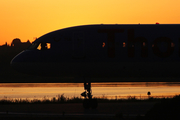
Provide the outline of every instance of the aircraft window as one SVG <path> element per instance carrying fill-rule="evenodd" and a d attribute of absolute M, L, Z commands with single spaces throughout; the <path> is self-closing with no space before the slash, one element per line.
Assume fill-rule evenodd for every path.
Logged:
<path fill-rule="evenodd" d="M 41 50 L 41 43 L 40 43 L 37 48 L 39 50 Z"/>
<path fill-rule="evenodd" d="M 49 43 L 47 43 L 47 49 L 50 49 L 51 48 L 51 44 Z"/>
<path fill-rule="evenodd" d="M 174 47 L 175 45 L 172 41 L 171 43 L 171 47 Z"/>
<path fill-rule="evenodd" d="M 126 47 L 126 43 L 124 41 L 123 43 L 123 47 Z"/>
<path fill-rule="evenodd" d="M 102 46 L 104 49 L 105 45 L 105 42 L 103 42 Z"/>
<path fill-rule="evenodd" d="M 146 45 L 144 41 L 143 44 L 144 48 Z"/>

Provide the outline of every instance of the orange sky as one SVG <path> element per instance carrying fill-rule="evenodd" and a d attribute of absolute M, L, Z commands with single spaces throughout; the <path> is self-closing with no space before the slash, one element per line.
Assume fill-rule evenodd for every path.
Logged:
<path fill-rule="evenodd" d="M 178 0 L 118 0 L 1 0 L 0 3 L 0 45 L 5 44 L 5 42 L 11 43 L 14 38 L 20 38 L 23 43 L 28 40 L 33 41 L 35 37 L 39 37 L 44 34 L 55 30 L 67 27 L 79 25 L 90 24 L 102 24 L 100 23 L 107 24 L 139 24 L 137 23 L 146 24 L 155 24 L 157 21 L 161 24 L 176 24 L 180 23 L 180 8 L 179 10 L 180 1 Z"/>

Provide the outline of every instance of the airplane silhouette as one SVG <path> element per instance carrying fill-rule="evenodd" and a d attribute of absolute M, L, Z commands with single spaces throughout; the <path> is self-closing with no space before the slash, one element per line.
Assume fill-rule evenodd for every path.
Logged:
<path fill-rule="evenodd" d="M 92 98 L 91 83 L 94 82 L 120 82 L 124 79 L 115 79 L 117 80 L 109 79 L 96 79 L 94 80 L 89 78 L 101 78 L 124 77 L 128 78 L 137 77 L 135 78 L 142 77 L 153 77 L 180 77 L 179 71 L 180 65 L 179 63 L 180 59 L 180 46 L 179 48 L 180 40 L 180 25 L 161 24 L 127 25 L 102 25 L 87 25 L 71 27 L 62 29 L 48 33 L 42 36 L 35 40 L 29 48 L 23 51 L 13 58 L 11 62 L 11 66 L 18 71 L 29 74 L 37 75 L 50 76 L 72 77 L 76 78 L 80 77 L 85 79 L 79 80 L 75 79 L 71 81 L 65 81 L 68 82 L 74 82 L 72 83 L 80 82 L 84 83 L 84 87 L 85 91 L 81 95 L 85 97 L 83 104 L 84 108 L 96 108 L 98 105 L 97 100 Z M 47 82 L 63 82 L 61 81 L 55 81 L 44 81 Z M 37 82 L 43 82 L 42 80 Z"/>

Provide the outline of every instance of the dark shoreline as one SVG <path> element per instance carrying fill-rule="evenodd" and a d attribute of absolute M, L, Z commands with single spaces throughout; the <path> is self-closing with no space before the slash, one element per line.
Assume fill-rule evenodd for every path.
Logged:
<path fill-rule="evenodd" d="M 78 99 L 68 100 L 62 96 L 58 99 L 53 101 L 37 101 L 33 103 L 28 103 L 23 101 L 15 102 L 8 103 L 7 101 L 0 102 L 0 118 L 9 119 L 16 118 L 22 120 L 20 119 L 32 118 L 36 120 L 37 119 L 41 119 L 45 120 L 50 118 L 55 119 L 63 119 L 67 120 L 72 119 L 79 119 L 77 120 L 86 119 L 86 120 L 93 119 L 97 120 L 101 119 L 105 120 L 114 119 L 137 120 L 135 119 L 148 120 L 158 120 L 161 118 L 165 119 L 165 120 L 170 118 L 173 120 L 172 116 L 178 116 L 179 109 L 180 105 L 179 100 L 180 102 L 180 95 L 176 96 L 172 97 L 174 98 L 167 98 L 157 99 L 150 97 L 149 99 L 143 100 L 138 100 L 134 98 L 132 98 L 128 100 L 114 100 L 102 99 L 98 99 L 99 104 L 97 109 L 84 109 L 82 105 L 82 100 L 84 99 Z"/>
<path fill-rule="evenodd" d="M 139 115 L 143 116 L 145 115 L 147 111 L 151 109 L 155 103 L 156 102 L 138 102 L 140 103 L 134 102 L 125 102 L 121 103 L 99 103 L 99 105 L 97 109 L 84 109 L 82 105 L 82 103 L 78 103 L 50 104 L 18 104 L 4 105 L 0 105 L 0 118 L 20 118 L 20 120 L 26 118 L 40 119 L 45 119 L 49 118 L 56 119 L 75 119 L 93 119 L 97 120 L 102 119 L 108 120 L 106 119 L 120 119 L 124 118 L 125 119 L 129 118 L 133 119 L 137 116 Z"/>

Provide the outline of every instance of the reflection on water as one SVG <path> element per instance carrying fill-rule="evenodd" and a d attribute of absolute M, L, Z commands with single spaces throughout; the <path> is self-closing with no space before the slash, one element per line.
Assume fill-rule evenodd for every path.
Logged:
<path fill-rule="evenodd" d="M 180 83 L 178 82 L 174 83 L 158 82 L 121 82 L 117 83 L 92 83 L 92 93 L 94 97 L 106 97 L 109 99 L 122 98 L 126 98 L 130 96 L 134 96 L 141 99 L 146 98 L 148 97 L 147 92 L 151 91 L 151 96 L 156 97 L 172 97 L 172 96 L 180 94 Z M 59 95 L 64 94 L 65 97 L 70 97 L 68 98 L 75 97 L 80 97 L 80 95 L 84 90 L 83 84 L 81 83 L 3 83 L 1 84 L 0 85 L 0 99 L 41 99 L 48 98 L 50 99 Z"/>

